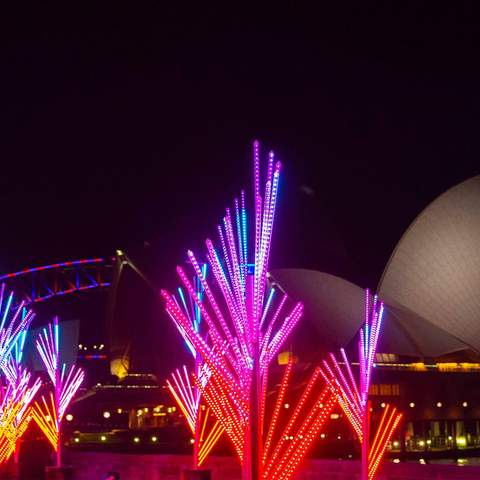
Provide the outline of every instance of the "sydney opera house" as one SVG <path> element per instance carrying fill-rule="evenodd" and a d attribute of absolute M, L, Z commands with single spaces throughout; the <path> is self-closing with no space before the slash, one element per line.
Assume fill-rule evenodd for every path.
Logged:
<path fill-rule="evenodd" d="M 463 456 L 480 448 L 480 175 L 455 186 L 441 195 L 419 214 L 401 238 L 386 265 L 377 289 L 378 294 L 385 303 L 386 311 L 371 393 L 373 411 L 379 412 L 386 402 L 393 403 L 406 413 L 400 437 L 392 444 L 403 457 L 424 458 L 445 455 L 446 450 L 458 451 Z M 346 280 L 319 271 L 287 269 L 272 272 L 271 278 L 291 295 L 304 301 L 308 336 L 305 329 L 298 334 L 308 338 L 308 344 L 299 354 L 300 361 L 314 358 L 319 359 L 343 346 L 355 347 L 357 333 L 363 320 L 364 289 Z M 341 440 L 340 428 L 334 438 Z"/>
<path fill-rule="evenodd" d="M 391 459 L 429 461 L 436 458 L 455 458 L 480 457 L 480 175 L 455 186 L 437 198 L 417 216 L 398 243 L 386 265 L 376 290 L 385 304 L 385 314 L 370 394 L 373 416 L 379 416 L 386 403 L 396 405 L 405 415 L 399 432 L 391 443 Z M 148 447 L 172 449 L 174 436 L 180 449 L 190 446 L 172 400 L 163 387 L 163 377 L 140 374 L 146 371 L 133 361 L 130 365 L 129 374 L 117 383 L 97 384 L 76 404 L 73 448 L 90 448 L 97 441 L 106 449 L 127 447 L 143 450 Z M 295 269 L 272 270 L 269 278 L 294 299 L 303 301 L 305 306 L 304 319 L 293 335 L 291 343 L 297 362 L 298 378 L 330 353 L 344 347 L 355 362 L 358 332 L 362 324 L 365 298 L 364 288 L 342 278 L 318 271 Z M 355 440 L 339 410 L 320 440 L 314 455 L 348 459 L 359 454 Z M 115 364 L 115 350 L 124 351 L 132 346 L 132 360 L 136 349 L 145 349 L 143 342 L 127 342 L 129 329 L 116 328 L 104 344 L 111 346 L 109 355 L 82 355 L 90 358 L 98 357 Z M 161 438 L 168 436 L 161 447 Z"/>

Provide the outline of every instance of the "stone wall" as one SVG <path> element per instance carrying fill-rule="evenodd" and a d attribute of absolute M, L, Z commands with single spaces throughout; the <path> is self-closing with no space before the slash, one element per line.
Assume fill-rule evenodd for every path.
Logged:
<path fill-rule="evenodd" d="M 75 475 L 74 480 L 102 480 L 105 473 L 110 470 L 119 472 L 122 480 L 137 480 L 141 479 L 156 480 L 179 480 L 181 470 L 190 466 L 191 457 L 175 455 L 146 455 L 87 452 L 69 452 L 65 451 L 65 463 L 69 463 L 75 467 Z M 418 463 L 408 463 L 398 464 L 388 463 L 383 466 L 378 480 L 480 480 L 480 467 L 448 465 L 422 465 Z M 355 480 L 359 478 L 359 463 L 352 461 L 313 460 L 305 462 L 301 471 L 296 475 L 296 480 Z M 208 464 L 212 471 L 212 480 L 240 480 L 240 469 L 235 459 L 228 457 L 211 457 Z"/>

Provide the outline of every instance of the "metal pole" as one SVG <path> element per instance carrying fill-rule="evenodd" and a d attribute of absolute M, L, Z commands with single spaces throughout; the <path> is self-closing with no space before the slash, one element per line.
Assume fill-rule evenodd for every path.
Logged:
<path fill-rule="evenodd" d="M 17 464 L 19 463 L 20 447 L 20 440 L 18 440 L 15 445 L 14 456 L 14 463 Z"/>
<path fill-rule="evenodd" d="M 362 444 L 361 461 L 361 480 L 368 480 L 368 454 L 369 448 L 370 426 L 370 414 L 371 402 L 367 400 L 365 407 L 364 417 L 363 422 L 363 440 Z"/>
<path fill-rule="evenodd" d="M 61 467 L 62 463 L 61 441 L 60 436 L 60 429 L 59 427 L 57 443 L 56 461 L 56 465 L 57 467 Z"/>
<path fill-rule="evenodd" d="M 261 393 L 260 358 L 260 352 L 258 324 L 253 318 L 253 306 L 254 274 L 248 274 L 246 280 L 246 297 L 247 309 L 249 320 L 256 327 L 251 329 L 253 334 L 252 339 L 253 355 L 252 376 L 250 390 L 250 412 L 249 427 L 247 431 L 246 445 L 245 452 L 248 452 L 248 456 L 244 462 L 245 467 L 244 470 L 243 480 L 261 480 L 263 476 L 262 471 L 262 467 L 263 455 L 262 450 L 263 444 L 262 439 L 260 411 Z"/>
<path fill-rule="evenodd" d="M 255 342 L 254 349 L 254 359 L 252 376 L 251 397 L 251 417 L 250 421 L 251 445 L 251 457 L 252 471 L 251 480 L 260 480 L 262 477 L 262 437 L 260 427 L 261 422 L 260 413 L 261 386 L 260 381 L 259 356 L 258 342 Z"/>
<path fill-rule="evenodd" d="M 57 436 L 56 466 L 61 468 L 62 460 L 62 454 L 61 449 L 62 445 L 61 440 L 61 421 L 59 417 L 59 408 L 61 392 L 61 387 L 60 366 L 59 364 L 60 360 L 60 356 L 58 351 L 57 354 L 57 367 L 55 373 L 56 378 L 55 391 L 55 412 L 58 429 Z M 53 417 L 50 421 L 54 421 Z"/>
<path fill-rule="evenodd" d="M 199 403 L 196 414 L 195 423 L 194 438 L 193 459 L 194 469 L 199 469 L 199 454 L 200 432 L 200 415 L 202 415 L 201 410 L 201 401 Z M 195 360 L 195 375 L 199 375 L 199 366 L 200 360 L 197 352 Z M 194 391 L 192 392 L 195 398 L 199 395 L 197 386 L 194 386 Z"/>

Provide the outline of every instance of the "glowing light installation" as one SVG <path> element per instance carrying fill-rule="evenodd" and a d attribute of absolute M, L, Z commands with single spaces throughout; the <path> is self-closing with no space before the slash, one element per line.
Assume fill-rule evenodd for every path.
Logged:
<path fill-rule="evenodd" d="M 369 446 L 370 436 L 370 404 L 368 397 L 374 360 L 381 328 L 384 307 L 382 302 L 378 302 L 376 295 L 371 306 L 369 290 L 366 294 L 365 325 L 360 331 L 359 349 L 359 384 L 355 381 L 349 360 L 344 349 L 341 349 L 342 362 L 338 361 L 334 354 L 330 354 L 330 361 L 324 361 L 321 371 L 323 377 L 331 387 L 338 389 L 338 401 L 362 445 L 362 480 L 370 480 L 374 478 L 392 436 L 399 423 L 402 416 L 393 406 L 387 405 L 383 413 L 372 443 Z"/>
<path fill-rule="evenodd" d="M 49 376 L 53 386 L 53 390 L 47 398 L 42 396 L 41 402 L 35 402 L 32 411 L 32 417 L 44 433 L 56 452 L 56 465 L 61 467 L 61 440 L 60 436 L 61 428 L 61 422 L 68 406 L 84 379 L 84 372 L 74 364 L 66 371 L 66 363 L 60 364 L 59 337 L 60 333 L 59 330 L 58 317 L 54 317 L 53 325 L 50 323 L 39 335 L 36 342 L 37 349 L 47 370 Z"/>
<path fill-rule="evenodd" d="M 22 301 L 17 308 L 13 308 L 14 298 L 13 292 L 5 297 L 5 285 L 0 286 L 0 367 L 6 380 L 6 386 L 0 390 L 0 464 L 5 462 L 14 452 L 18 453 L 17 446 L 31 419 L 30 410 L 30 404 L 41 385 L 40 378 L 31 384 L 31 374 L 20 363 L 23 353 L 23 348 L 28 329 L 34 315 L 31 311 L 24 308 Z"/>
<path fill-rule="evenodd" d="M 201 404 L 201 392 L 190 380 L 190 374 L 184 365 L 183 370 L 177 370 L 171 374 L 171 381 L 167 379 L 167 384 L 169 389 L 185 418 L 194 438 L 194 468 L 201 467 L 210 452 L 222 435 L 224 431 L 222 424 L 214 417 L 209 407 Z"/>
<path fill-rule="evenodd" d="M 5 294 L 5 284 L 0 285 L 0 368 L 5 365 L 14 349 L 18 350 L 19 346 L 24 344 L 26 332 L 34 316 L 33 311 L 25 309 L 25 301 L 21 301 L 17 308 L 13 308 L 14 295 L 12 291 L 7 297 Z"/>
<path fill-rule="evenodd" d="M 215 247 L 211 239 L 206 240 L 207 259 L 215 281 L 207 281 L 200 268 L 197 258 L 191 250 L 187 254 L 194 275 L 204 289 L 204 299 L 198 298 L 188 274 L 179 266 L 177 272 L 186 290 L 195 303 L 208 327 L 208 340 L 198 333 L 174 296 L 162 289 L 168 313 L 187 342 L 201 357 L 204 363 L 201 373 L 193 375 L 194 382 L 231 441 L 243 465 L 243 480 L 257 480 L 264 478 L 292 478 L 283 473 L 271 473 L 270 454 L 274 455 L 279 444 L 284 445 L 285 439 L 281 437 L 276 447 L 266 443 L 267 452 L 264 456 L 263 431 L 265 420 L 265 403 L 269 366 L 280 350 L 286 339 L 301 317 L 303 309 L 302 303 L 287 307 L 288 296 L 267 285 L 267 272 L 274 221 L 281 164 L 275 161 L 273 152 L 269 153 L 265 187 L 261 192 L 259 143 L 254 142 L 254 216 L 249 225 L 244 191 L 234 202 L 234 210 L 227 209 L 222 225 L 218 226 L 219 248 Z M 304 428 L 309 434 L 295 440 L 285 458 L 284 472 L 294 471 L 296 459 L 301 457 L 325 419 L 316 417 L 321 402 L 308 414 Z M 298 420 L 305 404 L 300 402 L 293 424 Z M 275 413 L 269 425 L 275 431 Z M 325 391 L 326 398 L 332 393 L 330 388 Z M 312 420 L 316 428 L 308 430 Z M 253 234 L 249 236 L 248 231 L 252 225 Z M 266 437 L 272 442 L 273 433 Z"/>
<path fill-rule="evenodd" d="M 321 377 L 319 368 L 315 369 L 282 431 L 277 432 L 279 423 L 280 413 L 283 409 L 293 365 L 293 358 L 291 357 L 285 369 L 284 375 L 279 389 L 268 429 L 265 433 L 265 439 L 263 453 L 263 478 L 270 480 L 287 480 L 291 479 L 313 443 L 321 432 L 326 422 L 330 419 L 330 415 L 337 402 L 337 391 L 335 387 L 321 385 L 319 381 Z"/>
<path fill-rule="evenodd" d="M 193 436 L 193 464 L 195 469 L 201 467 L 207 457 L 224 432 L 224 428 L 212 413 L 211 409 L 201 403 L 202 397 L 200 389 L 191 380 L 191 374 L 184 365 L 183 369 L 178 369 L 172 373 L 167 383 L 170 392 L 184 416 Z M 197 333 L 201 333 L 202 318 L 200 310 L 190 295 L 186 295 L 182 289 L 178 287 L 178 294 L 175 298 L 178 306 L 189 320 Z M 191 343 L 187 341 L 187 346 L 194 359 L 194 372 L 197 377 L 201 376 L 204 365 L 202 360 Z M 198 279 L 193 279 L 196 297 L 203 301 L 204 291 Z M 208 266 L 204 263 L 201 267 L 202 276 L 206 278 Z"/>
<path fill-rule="evenodd" d="M 31 373 L 21 366 L 15 360 L 11 359 L 8 366 L 4 367 L 4 372 L 8 381 L 8 385 L 3 392 L 0 408 L 0 464 L 6 462 L 14 452 L 15 454 L 15 461 L 18 462 L 18 443 L 25 432 L 32 418 L 30 405 L 41 385 L 41 379 L 37 378 L 33 384 L 31 382 Z"/>

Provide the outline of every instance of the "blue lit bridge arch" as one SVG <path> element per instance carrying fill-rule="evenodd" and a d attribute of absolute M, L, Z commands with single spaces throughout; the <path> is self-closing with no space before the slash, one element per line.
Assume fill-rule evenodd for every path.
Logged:
<path fill-rule="evenodd" d="M 30 306 L 52 299 L 86 291 L 108 290 L 106 323 L 107 331 L 107 341 L 110 352 L 110 361 L 112 373 L 118 376 L 122 376 L 130 372 L 131 325 L 120 323 L 116 314 L 117 292 L 123 270 L 127 266 L 134 270 L 156 294 L 157 289 L 137 267 L 123 251 L 117 250 L 115 256 L 108 259 L 102 258 L 92 258 L 56 263 L 38 267 L 24 269 L 16 272 L 0 275 L 0 283 L 5 283 L 8 289 L 15 292 L 15 300 L 18 304 L 23 300 Z"/>
<path fill-rule="evenodd" d="M 5 274 L 0 276 L 0 283 L 6 283 L 9 290 L 14 290 L 17 301 L 25 300 L 28 305 L 45 301 L 55 297 L 63 296 L 87 290 L 107 288 L 111 285 L 114 265 L 103 258 L 91 258 L 51 264 L 43 266 L 25 269 L 12 273 Z"/>

